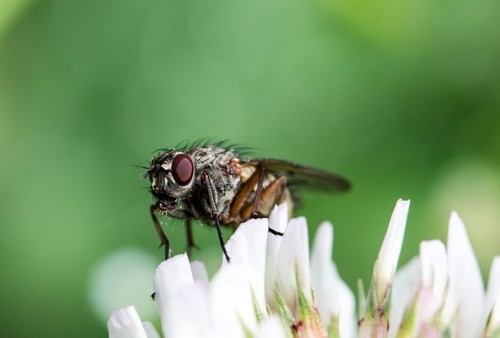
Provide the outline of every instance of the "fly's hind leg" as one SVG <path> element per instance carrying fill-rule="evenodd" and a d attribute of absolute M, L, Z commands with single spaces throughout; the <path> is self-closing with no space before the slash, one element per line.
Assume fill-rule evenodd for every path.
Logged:
<path fill-rule="evenodd" d="M 228 217 L 228 223 L 233 221 L 239 218 L 241 211 L 245 206 L 248 197 L 253 190 L 254 186 L 260 182 L 260 186 L 262 186 L 263 177 L 261 166 L 256 168 L 256 169 L 248 179 L 244 182 L 235 196 L 231 204 Z"/>
<path fill-rule="evenodd" d="M 286 194 L 286 177 L 283 176 L 276 179 L 270 183 L 267 187 L 263 189 L 257 204 L 257 211 L 268 216 L 274 206 L 284 200 L 284 194 Z M 246 205 L 242 212 L 242 218 L 245 220 L 249 218 L 253 215 L 253 211 L 255 207 L 254 203 Z M 275 235 L 283 236 L 283 233 L 270 228 L 269 227 L 269 232 Z"/>
<path fill-rule="evenodd" d="M 254 199 L 252 209 L 252 213 L 250 214 L 254 217 L 257 217 L 260 205 L 261 197 L 263 202 L 264 196 L 262 196 L 263 190 L 263 186 L 265 174 L 265 169 L 263 165 L 259 165 L 256 169 L 256 173 L 258 170 L 258 177 L 257 188 Z"/>
<path fill-rule="evenodd" d="M 263 187 L 266 170 L 263 165 L 259 165 L 250 177 L 245 181 L 236 195 L 230 208 L 228 219 L 228 223 L 238 219 L 238 223 L 245 221 L 253 216 L 256 217 L 261 215 L 267 216 L 275 205 L 285 200 L 288 192 L 286 188 L 286 177 L 279 177 L 273 180 L 267 187 Z M 247 202 L 248 197 L 257 184 L 257 188 L 254 197 L 251 203 Z M 275 235 L 284 235 L 282 233 L 270 228 L 269 231 Z"/>
<path fill-rule="evenodd" d="M 243 220 L 247 220 L 255 214 L 254 209 L 256 207 L 259 214 L 267 216 L 275 205 L 279 203 L 283 198 L 283 194 L 285 190 L 286 186 L 286 177 L 282 176 L 275 179 L 265 188 L 262 191 L 256 204 L 255 200 L 243 207 L 241 212 L 241 216 Z"/>

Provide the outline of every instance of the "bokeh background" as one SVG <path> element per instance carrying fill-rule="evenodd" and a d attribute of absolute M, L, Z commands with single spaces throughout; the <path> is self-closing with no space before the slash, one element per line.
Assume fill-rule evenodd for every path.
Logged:
<path fill-rule="evenodd" d="M 147 211 L 151 201 L 136 165 L 146 164 L 155 149 L 172 146 L 182 141 L 212 136 L 255 148 L 254 155 L 288 159 L 340 173 L 352 180 L 354 188 L 349 194 L 332 196 L 306 192 L 304 207 L 295 213 L 308 217 L 311 233 L 322 220 L 330 220 L 335 226 L 334 258 L 342 276 L 353 289 L 359 277 L 367 283 L 395 201 L 401 197 L 412 200 L 401 264 L 417 253 L 419 240 L 435 238 L 446 240 L 447 219 L 454 208 L 464 220 L 485 275 L 493 256 L 500 254 L 500 1 L 493 0 L 324 0 L 184 1 L 160 0 L 130 1 L 4 0 L 0 2 L 0 300 L 0 332 L 4 337 L 106 337 L 105 322 L 112 308 L 135 303 L 144 319 L 156 321 L 155 307 L 149 299 L 152 273 L 163 255 Z M 214 231 L 197 225 L 194 233 L 201 249 L 194 254 L 214 271 L 221 257 Z M 184 250 L 184 231 L 180 223 L 165 220 L 175 253 Z"/>

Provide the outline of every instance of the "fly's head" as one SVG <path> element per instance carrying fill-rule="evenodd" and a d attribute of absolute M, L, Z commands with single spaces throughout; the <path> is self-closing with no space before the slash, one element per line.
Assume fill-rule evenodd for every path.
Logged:
<path fill-rule="evenodd" d="M 189 154 L 177 151 L 166 151 L 153 159 L 149 167 L 142 176 L 142 178 L 148 177 L 150 181 L 150 185 L 151 193 L 157 198 L 161 200 L 170 200 L 184 197 L 189 194 L 194 184 L 196 167 L 192 158 Z"/>

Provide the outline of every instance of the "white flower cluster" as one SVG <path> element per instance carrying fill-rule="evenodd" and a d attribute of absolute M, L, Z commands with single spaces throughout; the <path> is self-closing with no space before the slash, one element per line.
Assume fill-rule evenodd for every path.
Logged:
<path fill-rule="evenodd" d="M 333 226 L 328 223 L 321 224 L 316 234 L 311 254 L 309 252 L 307 224 L 305 218 L 288 219 L 287 205 L 277 206 L 268 219 L 254 219 L 240 225 L 226 245 L 232 263 L 222 260 L 222 266 L 210 281 L 203 264 L 196 261 L 190 263 L 186 254 L 176 256 L 160 264 L 154 276 L 154 288 L 164 336 L 169 338 L 202 337 L 339 337 L 343 338 L 360 337 L 500 337 L 500 257 L 496 257 L 491 269 L 487 292 L 485 292 L 479 268 L 461 220 L 454 212 L 450 219 L 447 248 L 440 240 L 421 242 L 419 255 L 395 273 L 404 235 L 409 202 L 399 200 L 390 221 L 389 227 L 374 267 L 372 282 L 367 294 L 360 288 L 358 316 L 356 316 L 354 295 L 339 276 L 335 265 L 331 259 L 333 240 Z M 152 338 L 160 336 L 150 323 L 142 323 L 134 306 L 115 310 L 108 322 L 109 338 Z M 270 234 L 268 228 L 283 232 L 284 236 Z"/>

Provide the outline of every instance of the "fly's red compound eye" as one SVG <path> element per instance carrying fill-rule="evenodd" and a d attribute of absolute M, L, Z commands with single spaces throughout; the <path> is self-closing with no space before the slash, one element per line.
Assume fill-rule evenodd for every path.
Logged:
<path fill-rule="evenodd" d="M 182 186 L 184 186 L 190 183 L 194 173 L 194 166 L 193 162 L 189 156 L 185 154 L 179 154 L 173 157 L 171 171 L 172 169 L 172 175 L 176 183 Z"/>

